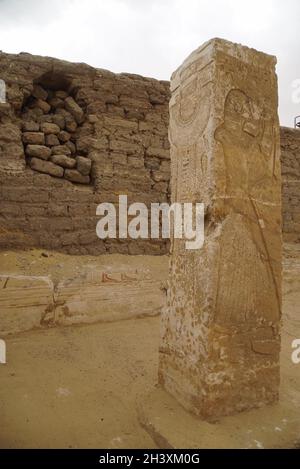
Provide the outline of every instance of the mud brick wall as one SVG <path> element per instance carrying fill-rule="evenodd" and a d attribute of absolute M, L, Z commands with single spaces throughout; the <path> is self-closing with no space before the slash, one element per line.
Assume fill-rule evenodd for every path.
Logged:
<path fill-rule="evenodd" d="M 119 194 L 128 194 L 128 202 L 167 202 L 169 198 L 169 183 L 170 175 L 169 146 L 167 134 L 168 122 L 169 83 L 135 75 L 123 74 L 118 75 L 83 64 L 76 64 L 22 53 L 18 55 L 0 53 L 0 78 L 6 82 L 7 103 L 0 104 L 0 182 L 1 186 L 0 213 L 0 248 L 24 248 L 32 246 L 53 249 L 75 254 L 92 254 L 117 252 L 127 254 L 162 254 L 168 251 L 168 243 L 164 240 L 99 240 L 96 235 L 96 206 L 101 202 L 117 202 Z"/>
<path fill-rule="evenodd" d="M 18 55 L 0 53 L 0 78 L 5 81 L 7 102 L 0 104 L 0 249 L 11 248 L 41 247 L 76 254 L 121 253 L 128 254 L 163 254 L 168 252 L 168 243 L 164 240 L 101 240 L 96 237 L 96 206 L 102 202 L 117 202 L 119 194 L 127 194 L 129 203 L 137 201 L 147 203 L 169 201 L 170 164 L 168 134 L 168 120 L 169 82 L 127 74 L 115 74 L 83 64 L 77 64 L 23 53 Z M 300 241 L 300 130 L 282 128 L 281 135 L 283 186 L 283 222 L 284 240 Z"/>
<path fill-rule="evenodd" d="M 284 240 L 294 242 L 292 241 L 300 242 L 300 130 L 283 127 L 281 129 L 281 157 L 282 179 L 282 200 L 283 222 L 283 232 Z"/>

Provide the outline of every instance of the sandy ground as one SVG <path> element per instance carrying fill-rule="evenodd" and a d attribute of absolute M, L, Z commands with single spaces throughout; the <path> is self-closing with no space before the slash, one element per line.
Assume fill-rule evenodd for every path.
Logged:
<path fill-rule="evenodd" d="M 138 424 L 136 413 L 136 396 L 154 382 L 157 366 L 158 331 L 159 325 L 158 317 L 153 319 L 141 319 L 104 324 L 59 328 L 20 334 L 7 340 L 7 357 L 8 363 L 0 368 L 1 381 L 0 394 L 0 447 L 19 448 L 51 448 L 55 447 L 70 448 L 88 447 L 103 448 L 152 448 L 154 444 L 148 435 Z"/>
<path fill-rule="evenodd" d="M 136 400 L 156 383 L 159 334 L 159 317 L 103 324 L 63 327 L 23 333 L 6 338 L 8 364 L 0 366 L 0 448 L 51 448 L 55 447 L 70 448 L 94 447 L 101 448 L 154 448 L 154 442 L 138 423 L 136 408 Z M 284 301 L 282 367 L 282 391 L 296 406 L 300 407 L 300 366 L 291 362 L 291 344 L 294 339 L 300 339 L 300 247 L 290 245 L 285 248 L 284 273 Z M 42 260 L 38 262 L 33 252 L 34 269 L 39 268 L 38 274 L 42 274 L 45 264 L 51 257 L 45 257 L 38 253 Z M 70 258 L 70 266 L 57 267 L 57 258 L 52 272 L 58 276 L 61 268 L 75 268 Z M 6 259 L 7 265 L 14 265 L 15 259 Z M 21 270 L 22 256 L 19 252 L 19 266 Z"/>

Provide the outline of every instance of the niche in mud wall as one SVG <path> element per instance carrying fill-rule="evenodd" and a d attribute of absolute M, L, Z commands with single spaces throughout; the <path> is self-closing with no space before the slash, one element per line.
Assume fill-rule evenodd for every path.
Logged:
<path fill-rule="evenodd" d="M 32 170 L 48 174 L 54 177 L 64 178 L 74 183 L 87 184 L 91 182 L 90 176 L 92 163 L 89 157 L 79 152 L 76 143 L 78 133 L 85 119 L 85 112 L 78 104 L 70 91 L 70 81 L 61 75 L 49 72 L 34 82 L 31 94 L 24 103 L 22 110 L 22 139 L 27 163 Z"/>

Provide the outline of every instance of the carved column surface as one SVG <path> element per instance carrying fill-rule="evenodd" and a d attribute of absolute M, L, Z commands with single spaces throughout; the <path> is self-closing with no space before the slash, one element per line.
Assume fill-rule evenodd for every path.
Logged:
<path fill-rule="evenodd" d="M 162 318 L 159 372 L 159 382 L 189 410 L 204 418 L 211 419 L 270 403 L 278 400 L 281 298 L 281 195 L 279 134 L 276 64 L 275 58 L 248 48 L 215 38 L 195 51 L 173 75 L 171 80 L 170 123 L 169 133 L 171 146 L 172 188 L 172 202 L 204 202 L 206 211 L 204 248 L 197 251 L 187 251 L 183 240 L 172 240 L 168 304 Z"/>

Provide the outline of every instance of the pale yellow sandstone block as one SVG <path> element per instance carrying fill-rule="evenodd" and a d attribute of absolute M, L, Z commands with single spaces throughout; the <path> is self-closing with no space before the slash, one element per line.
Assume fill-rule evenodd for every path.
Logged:
<path fill-rule="evenodd" d="M 278 398 L 281 300 L 281 188 L 277 82 L 275 71 L 276 59 L 252 49 L 215 38 L 195 51 L 173 75 L 171 80 L 170 123 L 172 197 L 174 202 L 203 202 L 205 206 L 205 243 L 200 251 L 186 251 L 185 240 L 173 240 L 170 267 L 168 305 L 162 317 L 159 375 L 159 382 L 187 409 L 204 418 L 211 419 L 275 402 Z"/>

